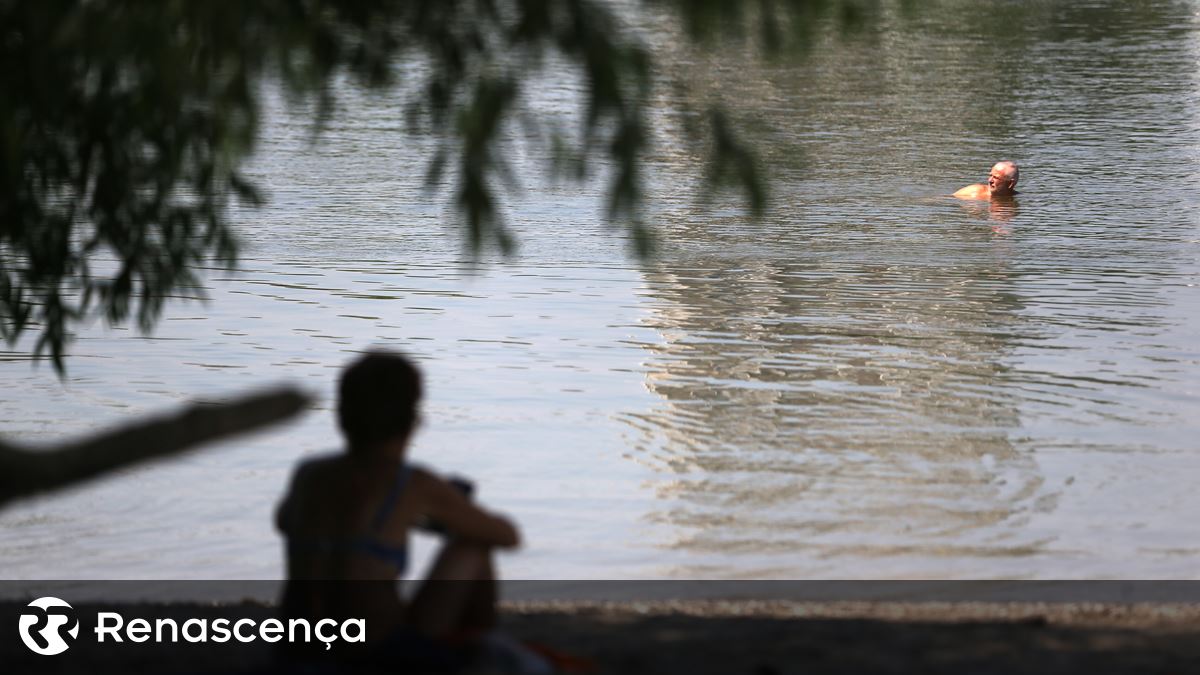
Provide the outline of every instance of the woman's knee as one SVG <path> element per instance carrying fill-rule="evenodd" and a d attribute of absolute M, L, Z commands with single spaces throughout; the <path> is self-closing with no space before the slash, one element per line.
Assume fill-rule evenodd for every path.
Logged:
<path fill-rule="evenodd" d="M 445 544 L 438 555 L 431 578 L 470 580 L 491 577 L 491 567 L 492 547 L 474 542 L 462 540 L 451 540 Z"/>

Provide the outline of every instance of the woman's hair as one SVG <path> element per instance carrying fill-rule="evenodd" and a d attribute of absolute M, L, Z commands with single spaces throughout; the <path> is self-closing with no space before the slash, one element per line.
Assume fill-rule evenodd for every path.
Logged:
<path fill-rule="evenodd" d="M 338 420 L 340 426 L 348 441 L 350 451 L 355 452 L 400 436 L 407 436 L 415 424 L 418 404 L 422 394 L 421 374 L 409 359 L 400 354 L 382 351 L 372 351 L 352 362 L 343 372 L 339 386 Z"/>

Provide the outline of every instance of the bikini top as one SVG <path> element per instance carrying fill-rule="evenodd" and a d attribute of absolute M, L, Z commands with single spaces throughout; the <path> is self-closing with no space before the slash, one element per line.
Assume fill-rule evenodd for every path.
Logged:
<path fill-rule="evenodd" d="M 402 465 L 391 488 L 371 520 L 369 529 L 366 534 L 350 537 L 317 536 L 311 537 L 288 537 L 288 549 L 323 552 L 356 553 L 372 556 L 391 564 L 401 573 L 406 569 L 408 560 L 407 547 L 382 541 L 377 537 L 399 502 L 410 473 L 410 467 Z"/>

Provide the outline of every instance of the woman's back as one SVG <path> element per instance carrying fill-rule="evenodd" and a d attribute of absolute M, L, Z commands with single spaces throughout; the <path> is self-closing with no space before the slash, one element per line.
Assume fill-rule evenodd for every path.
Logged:
<path fill-rule="evenodd" d="M 394 587 L 396 578 L 406 572 L 408 531 L 419 502 L 410 468 L 394 460 L 360 458 L 347 455 L 317 459 L 303 464 L 296 472 L 289 494 L 278 513 L 278 526 L 287 538 L 288 587 L 283 601 L 291 616 L 343 615 L 351 611 L 372 616 L 375 624 L 394 625 L 403 617 L 403 605 Z"/>
<path fill-rule="evenodd" d="M 306 461 L 298 467 L 277 516 L 277 526 L 286 538 L 288 580 L 282 603 L 285 616 L 314 619 L 358 618 L 367 620 L 367 641 L 391 634 L 396 628 L 433 638 L 495 624 L 495 586 L 491 550 L 519 546 L 519 532 L 508 519 L 481 509 L 459 488 L 433 474 L 406 464 L 408 445 L 417 420 L 422 387 L 420 375 L 413 364 L 400 355 L 372 351 L 346 368 L 339 386 L 338 421 L 348 444 L 345 453 Z M 430 569 L 428 581 L 421 584 L 408 607 L 398 593 L 396 578 L 407 569 L 409 533 L 417 523 L 436 523 L 446 539 Z"/>

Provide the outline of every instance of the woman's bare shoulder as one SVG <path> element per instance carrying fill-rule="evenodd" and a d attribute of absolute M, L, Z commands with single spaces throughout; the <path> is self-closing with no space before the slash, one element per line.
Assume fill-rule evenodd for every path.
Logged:
<path fill-rule="evenodd" d="M 334 453 L 329 453 L 311 457 L 303 460 L 296 465 L 291 477 L 292 491 L 304 491 L 308 489 L 319 489 L 346 477 L 346 463 L 344 454 Z"/>
<path fill-rule="evenodd" d="M 442 486 L 445 482 L 438 474 L 422 466 L 409 464 L 409 480 L 414 489 L 423 490 L 436 489 Z"/>
<path fill-rule="evenodd" d="M 335 469 L 344 462 L 344 455 L 331 452 L 313 456 L 302 460 L 296 465 L 294 473 L 297 476 L 305 476 L 315 473 L 319 473 Z"/>

